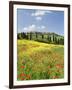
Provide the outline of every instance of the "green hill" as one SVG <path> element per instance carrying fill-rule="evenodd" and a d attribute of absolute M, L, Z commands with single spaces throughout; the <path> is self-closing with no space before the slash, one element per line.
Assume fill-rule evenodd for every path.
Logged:
<path fill-rule="evenodd" d="M 17 38 L 19 39 L 23 39 L 34 40 L 40 42 L 48 43 L 55 44 L 59 44 L 63 45 L 64 43 L 64 36 L 56 34 L 57 33 L 44 32 L 25 32 L 27 33 L 21 32 L 23 33 L 18 33 Z"/>

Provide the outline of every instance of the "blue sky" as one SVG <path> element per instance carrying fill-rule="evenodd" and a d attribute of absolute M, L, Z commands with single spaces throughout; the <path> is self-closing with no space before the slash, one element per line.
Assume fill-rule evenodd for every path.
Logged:
<path fill-rule="evenodd" d="M 54 32 L 61 35 L 64 35 L 64 12 L 62 11 L 56 11 L 52 10 L 54 11 L 48 10 L 42 10 L 38 9 L 40 10 L 36 9 L 17 9 L 17 29 L 18 33 L 21 32 L 28 32 L 32 31 L 45 32 Z"/>

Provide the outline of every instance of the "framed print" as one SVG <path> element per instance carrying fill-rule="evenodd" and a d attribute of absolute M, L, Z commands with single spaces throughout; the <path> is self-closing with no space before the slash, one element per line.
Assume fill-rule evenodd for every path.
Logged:
<path fill-rule="evenodd" d="M 66 85 L 70 85 L 70 5 L 64 4 L 58 4 L 42 3 L 28 2 L 24 2 L 10 1 L 9 4 L 9 88 L 22 88 L 35 87 L 54 86 Z"/>

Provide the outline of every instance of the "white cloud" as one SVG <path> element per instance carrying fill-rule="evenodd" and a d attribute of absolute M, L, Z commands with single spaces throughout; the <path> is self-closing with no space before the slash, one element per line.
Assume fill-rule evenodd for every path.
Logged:
<path fill-rule="evenodd" d="M 51 11 L 45 10 L 36 10 L 36 12 L 31 14 L 31 16 L 43 16 L 48 13 L 53 13 Z"/>
<path fill-rule="evenodd" d="M 24 27 L 24 30 L 27 30 L 27 27 Z"/>
<path fill-rule="evenodd" d="M 36 20 L 42 20 L 42 17 L 36 17 Z"/>
<path fill-rule="evenodd" d="M 32 32 L 30 31 L 35 32 L 33 31 L 42 32 L 46 32 L 47 30 L 46 26 L 42 25 L 41 26 L 37 26 L 33 24 L 27 27 L 24 27 L 22 31 L 25 32 Z"/>
<path fill-rule="evenodd" d="M 45 26 L 41 26 L 42 30 L 43 29 L 47 28 Z"/>
<path fill-rule="evenodd" d="M 51 11 L 45 10 L 36 10 L 35 12 L 30 15 L 33 16 L 34 16 L 36 20 L 42 20 L 42 17 L 48 13 L 53 13 Z"/>
<path fill-rule="evenodd" d="M 23 28 L 24 32 L 26 32 L 35 31 L 36 29 L 36 25 L 33 24 L 27 27 L 25 27 Z"/>
<path fill-rule="evenodd" d="M 32 25 L 28 27 L 29 31 L 35 31 L 36 27 L 36 25 L 32 24 Z"/>
<path fill-rule="evenodd" d="M 32 16 L 40 16 L 44 15 L 44 11 L 37 10 L 35 13 L 32 13 Z"/>

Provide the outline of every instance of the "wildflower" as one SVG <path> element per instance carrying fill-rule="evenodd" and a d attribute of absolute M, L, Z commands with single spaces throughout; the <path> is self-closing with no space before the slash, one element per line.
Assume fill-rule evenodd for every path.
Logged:
<path fill-rule="evenodd" d="M 64 66 L 61 66 L 61 68 L 64 68 Z"/>
<path fill-rule="evenodd" d="M 60 72 L 60 70 L 57 70 L 57 72 Z"/>
<path fill-rule="evenodd" d="M 48 66 L 48 69 L 52 68 L 50 67 L 52 66 Z"/>
<path fill-rule="evenodd" d="M 54 79 L 55 79 L 55 76 L 51 77 Z"/>
<path fill-rule="evenodd" d="M 63 68 L 63 66 L 59 64 L 58 65 L 57 63 L 56 68 Z"/>
<path fill-rule="evenodd" d="M 25 76 L 25 74 L 23 73 L 21 73 L 20 76 L 21 77 Z"/>
<path fill-rule="evenodd" d="M 62 65 L 58 64 L 57 63 L 56 68 L 61 68 L 61 66 Z"/>
<path fill-rule="evenodd" d="M 21 68 L 25 68 L 25 66 L 21 66 Z"/>
<path fill-rule="evenodd" d="M 21 78 L 21 80 L 25 80 L 25 78 Z"/>
<path fill-rule="evenodd" d="M 49 72 L 48 70 L 48 74 L 51 74 L 50 70 Z"/>
<path fill-rule="evenodd" d="M 27 75 L 27 78 L 30 79 L 32 77 L 29 75 Z"/>
<path fill-rule="evenodd" d="M 58 76 L 54 76 L 52 77 L 53 79 L 60 78 Z"/>
<path fill-rule="evenodd" d="M 55 78 L 60 78 L 57 76 L 55 76 Z"/>

